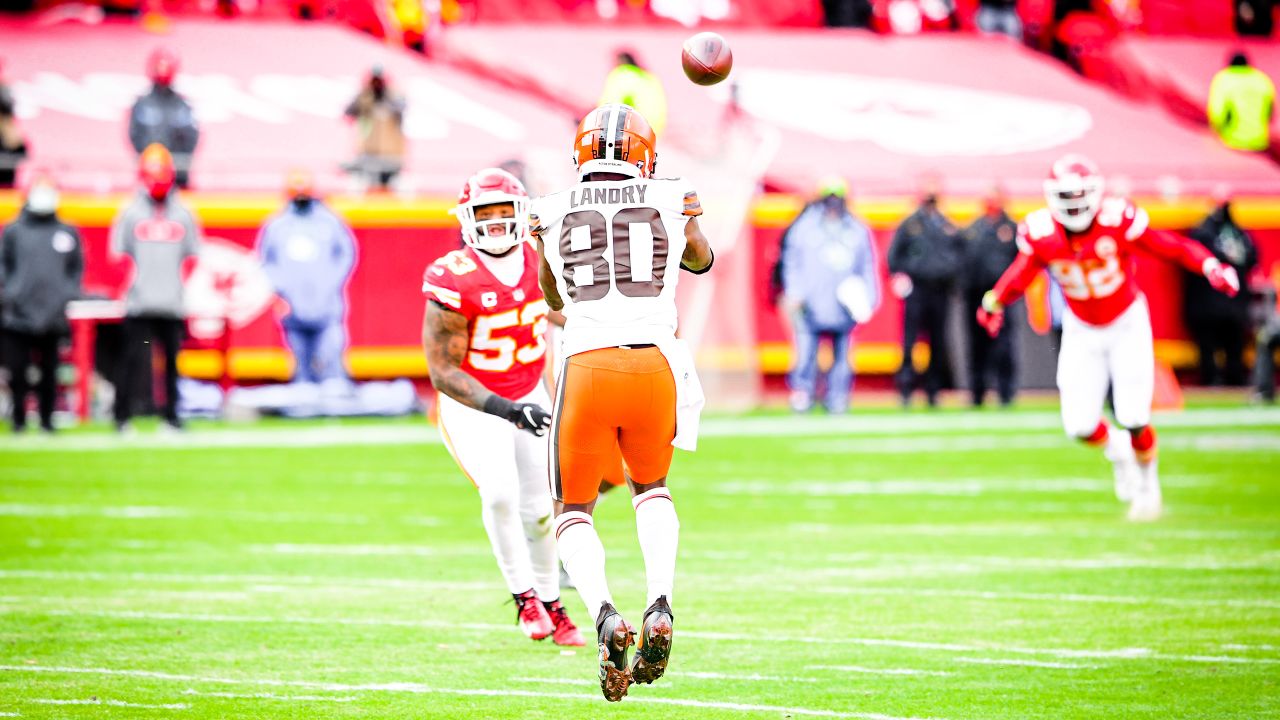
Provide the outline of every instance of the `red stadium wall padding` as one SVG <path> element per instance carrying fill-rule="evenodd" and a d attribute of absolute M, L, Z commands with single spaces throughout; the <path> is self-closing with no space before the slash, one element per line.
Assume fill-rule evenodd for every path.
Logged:
<path fill-rule="evenodd" d="M 357 265 L 347 289 L 350 349 L 366 356 L 391 353 L 399 360 L 357 373 L 365 377 L 421 373 L 425 366 L 406 369 L 405 358 L 418 361 L 423 301 L 420 291 L 422 271 L 434 258 L 460 245 L 456 229 L 436 220 L 416 226 L 385 227 L 374 223 L 354 222 L 358 248 Z M 751 228 L 747 256 L 755 259 L 745 280 L 751 287 L 746 295 L 755 347 L 786 347 L 789 338 L 769 298 L 769 275 L 776 259 L 783 223 L 770 221 Z M 1154 333 L 1158 340 L 1183 341 L 1187 337 L 1181 318 L 1181 269 L 1144 256 L 1139 261 L 1140 282 L 1150 298 Z M 121 297 L 127 281 L 127 266 L 110 258 L 107 246 L 107 214 L 92 222 L 80 222 L 86 248 L 85 291 L 104 297 Z M 235 325 L 231 337 L 231 352 L 270 353 L 283 358 L 283 344 L 277 317 L 268 297 L 253 306 L 252 314 Z M 886 294 L 879 312 L 858 331 L 859 346 L 876 349 L 879 360 L 872 365 L 875 372 L 888 372 L 884 358 L 900 341 L 902 303 Z M 258 221 L 242 217 L 221 225 L 215 218 L 206 223 L 205 234 L 211 243 L 231 248 L 250 266 Z M 1253 230 L 1264 270 L 1280 260 L 1280 226 Z M 883 262 L 897 221 L 886 221 L 882 212 L 876 209 L 873 233 L 879 254 L 882 279 L 887 275 Z M 236 292 L 241 283 L 234 273 L 219 279 L 228 293 Z M 259 370 L 237 373 L 241 380 L 276 376 Z M 198 338 L 188 347 L 215 347 L 216 338 Z M 760 361 L 767 371 L 778 372 L 778 359 L 768 362 Z M 0 223 L 8 222 L 12 208 L 6 209 Z M 726 341 L 713 332 L 710 338 L 714 343 Z M 732 342 L 752 341 L 734 334 Z M 722 353 L 718 357 L 742 356 Z"/>

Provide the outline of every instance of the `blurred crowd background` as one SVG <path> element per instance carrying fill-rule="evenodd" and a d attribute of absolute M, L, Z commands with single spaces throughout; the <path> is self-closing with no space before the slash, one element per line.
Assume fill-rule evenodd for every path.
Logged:
<path fill-rule="evenodd" d="M 645 113 L 661 139 L 659 173 L 688 176 L 703 194 L 719 261 L 715 280 L 682 295 L 684 334 L 696 343 L 714 405 L 731 410 L 784 401 L 796 412 L 844 413 L 863 391 L 909 405 L 918 391 L 926 403 L 1013 404 L 1020 389 L 1052 387 L 1061 296 L 1047 277 L 994 340 L 971 321 L 982 294 L 1014 257 L 1017 221 L 1038 203 L 1051 158 L 1069 149 L 1092 154 L 1108 177 L 1108 192 L 1134 197 L 1162 230 L 1189 234 L 1240 273 L 1249 291 L 1227 300 L 1196 278 L 1153 263 L 1140 269 L 1152 304 L 1161 379 L 1157 402 L 1177 405 L 1182 384 L 1237 387 L 1258 402 L 1274 400 L 1274 353 L 1280 341 L 1280 172 L 1273 149 L 1274 3 L 1141 0 L 294 0 L 11 2 L 0 16 L 0 347 L 8 413 L 16 430 L 98 417 L 129 433 L 137 413 L 154 413 L 172 430 L 192 416 L 403 414 L 431 404 L 419 341 L 421 268 L 460 243 L 449 210 L 457 186 L 476 168 L 501 164 L 538 194 L 571 180 L 568 146 L 576 120 L 599 101 L 626 101 Z M 734 76 L 716 88 L 694 87 L 679 74 L 679 44 L 696 27 L 722 31 L 736 52 Z"/>

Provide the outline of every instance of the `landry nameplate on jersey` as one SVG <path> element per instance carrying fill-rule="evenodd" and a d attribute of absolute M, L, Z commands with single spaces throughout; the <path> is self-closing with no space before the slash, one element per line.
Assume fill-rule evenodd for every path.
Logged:
<path fill-rule="evenodd" d="M 570 209 L 590 204 L 631 204 L 644 203 L 647 186 L 642 185 L 628 185 L 621 187 L 585 187 L 571 190 L 569 199 Z"/>

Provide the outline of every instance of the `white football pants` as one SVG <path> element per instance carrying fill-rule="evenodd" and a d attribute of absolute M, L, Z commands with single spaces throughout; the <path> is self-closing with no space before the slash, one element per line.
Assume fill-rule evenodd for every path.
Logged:
<path fill-rule="evenodd" d="M 1103 326 L 1090 325 L 1080 320 L 1068 308 L 1065 314 L 1057 374 L 1063 424 L 1067 435 L 1083 438 L 1092 434 L 1101 420 L 1108 388 L 1111 387 L 1116 423 L 1125 428 L 1136 428 L 1149 424 L 1154 386 L 1154 360 L 1152 332 L 1147 302 L 1142 295 L 1110 324 Z"/>
<path fill-rule="evenodd" d="M 439 428 L 450 454 L 479 490 L 482 507 L 482 519 L 500 569 L 511 593 L 518 594 L 534 588 L 541 600 L 550 601 L 559 597 L 559 579 L 554 535 L 552 531 L 552 502 L 547 472 L 547 439 L 517 428 L 506 420 L 463 405 L 443 394 L 439 394 Z M 536 389 L 519 401 L 535 403 L 550 411 L 551 401 L 541 382 Z"/>

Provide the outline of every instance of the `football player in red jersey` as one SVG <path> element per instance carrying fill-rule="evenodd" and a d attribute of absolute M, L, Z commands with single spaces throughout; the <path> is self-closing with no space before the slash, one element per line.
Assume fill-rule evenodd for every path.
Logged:
<path fill-rule="evenodd" d="M 1057 160 L 1044 187 L 1048 206 L 1030 213 L 1018 230 L 1019 255 L 984 298 L 977 320 L 994 336 L 1003 322 L 1003 308 L 1018 298 L 1040 271 L 1047 268 L 1061 287 L 1067 303 L 1057 373 L 1063 423 L 1068 434 L 1103 449 L 1115 466 L 1116 496 L 1129 503 L 1128 518 L 1137 521 L 1155 520 L 1163 510 L 1157 470 L 1155 433 L 1149 422 L 1155 378 L 1152 333 L 1146 300 L 1136 282 L 1136 252 L 1141 250 L 1203 274 L 1215 289 L 1232 296 L 1239 291 L 1239 281 L 1233 268 L 1223 265 L 1201 245 L 1174 235 L 1150 231 L 1146 212 L 1122 198 L 1104 198 L 1104 182 L 1095 165 L 1083 156 L 1072 154 Z M 1110 386 L 1116 423 L 1127 431 L 1128 441 L 1109 427 L 1101 413 Z"/>
<path fill-rule="evenodd" d="M 551 400 L 542 381 L 545 359 L 548 308 L 538 284 L 539 259 L 528 239 L 529 198 L 519 180 L 503 170 L 492 168 L 479 171 L 465 183 L 455 210 L 466 247 L 444 255 L 427 268 L 422 286 L 426 301 L 423 338 L 432 383 L 439 393 L 439 429 L 450 454 L 480 492 L 483 522 L 499 566 L 517 605 L 517 621 L 523 633 L 537 641 L 551 635 L 557 644 L 582 646 L 585 642 L 559 600 L 559 580 L 555 539 L 551 531 L 552 501 L 547 479 L 547 431 L 550 425 Z"/>

